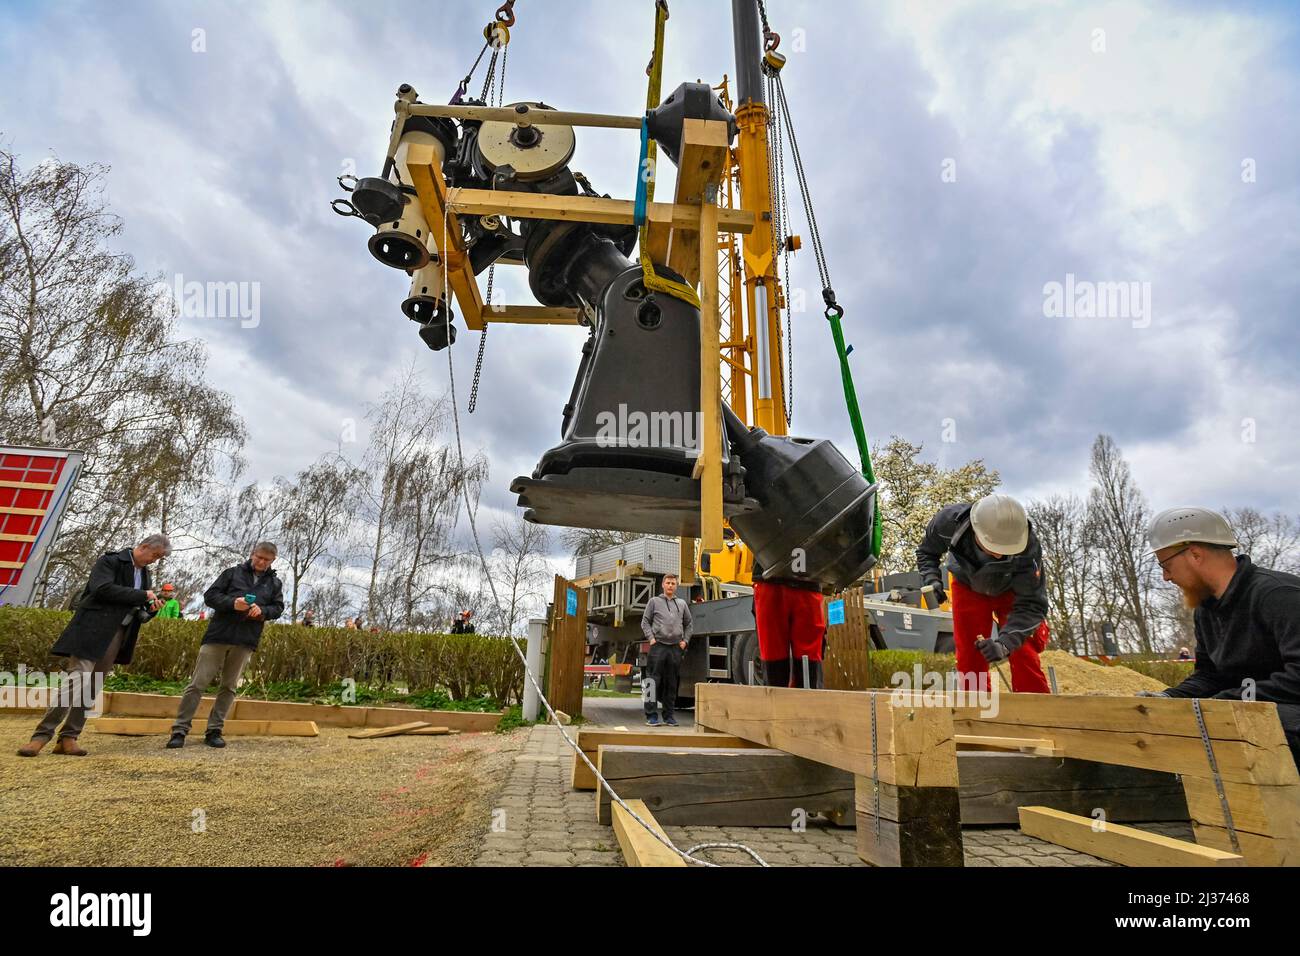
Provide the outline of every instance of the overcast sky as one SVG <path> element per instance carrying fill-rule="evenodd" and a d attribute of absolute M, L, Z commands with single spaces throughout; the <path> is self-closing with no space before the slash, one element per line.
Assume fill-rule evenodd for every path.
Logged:
<path fill-rule="evenodd" d="M 1086 489 L 1088 446 L 1099 431 L 1116 438 L 1154 508 L 1189 502 L 1300 511 L 1300 451 L 1296 423 L 1300 233 L 1300 15 L 1292 3 L 978 2 L 829 4 L 770 0 L 768 13 L 789 57 L 785 79 L 844 320 L 866 427 L 873 440 L 901 434 L 947 465 L 979 457 L 1002 473 L 1006 490 L 1028 497 Z M 332 447 L 405 363 L 416 357 L 433 392 L 447 388 L 446 353 L 429 353 L 399 310 L 408 279 L 369 257 L 366 226 L 330 212 L 340 172 L 379 173 L 396 86 L 409 81 L 428 103 L 446 101 L 478 51 L 494 3 L 118 2 L 8 2 L 0 10 L 0 134 L 30 166 L 51 152 L 68 161 L 109 163 L 108 199 L 126 224 L 120 243 L 144 271 L 188 281 L 259 283 L 261 320 L 183 319 L 180 332 L 207 341 L 212 382 L 232 394 L 250 429 L 250 477 L 289 476 Z M 643 109 L 653 3 L 518 0 L 507 75 L 507 99 L 541 100 L 560 108 L 635 115 Z M 477 413 L 461 418 L 467 444 L 492 458 L 488 508 L 513 508 L 507 485 L 556 442 L 584 336 L 578 329 L 499 326 L 490 334 Z M 853 444 L 802 216 L 794 216 L 806 245 L 791 269 L 812 310 L 794 317 L 794 433 L 830 437 L 852 459 Z M 734 74 L 728 0 L 674 0 L 663 88 Z M 636 133 L 580 130 L 574 164 L 603 192 L 631 198 L 637 161 Z M 1149 291 L 1149 312 L 1105 318 L 1045 314 L 1045 286 L 1074 283 L 1136 283 Z M 463 413 L 479 338 L 463 330 L 453 356 Z M 502 269 L 503 301 L 530 302 L 522 269 Z"/>

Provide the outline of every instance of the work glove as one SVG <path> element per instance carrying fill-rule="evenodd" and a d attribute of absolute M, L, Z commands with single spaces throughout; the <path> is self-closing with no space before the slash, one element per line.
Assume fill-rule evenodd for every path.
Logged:
<path fill-rule="evenodd" d="M 1137 692 L 1136 696 L 1143 697 L 1160 697 L 1167 698 L 1170 696 L 1166 691 L 1156 692 L 1144 690 Z"/>
<path fill-rule="evenodd" d="M 976 643 L 976 648 L 989 663 L 996 664 L 1010 657 L 1010 651 L 998 640 L 979 639 Z"/>
<path fill-rule="evenodd" d="M 930 582 L 931 591 L 926 603 L 932 608 L 937 608 L 947 601 L 948 597 L 945 590 L 939 582 Z"/>

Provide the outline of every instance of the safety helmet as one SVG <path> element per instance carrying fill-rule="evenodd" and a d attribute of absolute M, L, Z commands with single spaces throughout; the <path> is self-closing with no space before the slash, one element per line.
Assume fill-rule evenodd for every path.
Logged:
<path fill-rule="evenodd" d="M 1168 547 L 1181 544 L 1200 543 L 1236 547 L 1240 545 L 1226 518 L 1216 511 L 1198 507 L 1175 507 L 1160 512 L 1152 520 L 1146 534 L 1151 554 Z"/>
<path fill-rule="evenodd" d="M 973 507 L 971 513 L 971 524 L 978 543 L 988 551 L 1003 555 L 1016 555 L 1024 551 L 1028 543 L 1029 527 L 1026 513 L 1022 505 L 1009 495 L 994 493 L 981 498 Z"/>
<path fill-rule="evenodd" d="M 173 584 L 167 583 L 162 586 L 162 592 L 174 592 L 175 588 Z"/>

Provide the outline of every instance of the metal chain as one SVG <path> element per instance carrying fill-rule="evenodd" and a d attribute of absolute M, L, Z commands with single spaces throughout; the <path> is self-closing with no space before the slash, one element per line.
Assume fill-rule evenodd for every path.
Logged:
<path fill-rule="evenodd" d="M 776 237 L 781 245 L 781 256 L 785 305 L 787 358 L 785 366 L 785 417 L 788 428 L 793 418 L 793 358 L 791 289 L 789 268 L 790 252 L 786 234 L 791 231 L 788 198 L 784 168 L 784 143 L 782 139 L 779 110 L 773 102 L 775 84 L 778 78 L 770 74 L 766 78 L 769 107 L 769 126 L 773 134 L 769 137 L 772 157 L 769 161 L 769 190 L 773 197 L 773 226 Z M 775 181 L 773 184 L 773 167 L 775 167 Z"/>
<path fill-rule="evenodd" d="M 485 318 L 483 324 L 467 408 L 467 414 L 473 414 L 476 408 L 489 324 Z M 491 99 L 488 98 L 488 91 L 485 85 L 484 100 L 491 106 L 499 107 L 503 104 L 506 67 L 509 49 L 508 44 L 499 51 L 501 68 L 495 87 L 491 92 Z M 485 305 L 492 305 L 495 266 L 494 262 L 489 268 L 485 291 Z M 497 60 L 495 52 L 489 68 L 489 80 L 494 73 Z"/>

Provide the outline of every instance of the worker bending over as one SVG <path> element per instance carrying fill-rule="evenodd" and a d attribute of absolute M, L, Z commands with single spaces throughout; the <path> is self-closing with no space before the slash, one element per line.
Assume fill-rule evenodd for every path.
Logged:
<path fill-rule="evenodd" d="M 1253 565 L 1248 555 L 1233 555 L 1238 542 L 1224 516 L 1205 508 L 1187 507 L 1164 510 L 1152 520 L 1147 538 L 1166 580 L 1178 586 L 1193 614 L 1196 643 L 1194 671 L 1177 686 L 1151 696 L 1256 700 L 1276 703 L 1280 720 L 1295 759 L 1300 766 L 1300 576 Z"/>
<path fill-rule="evenodd" d="M 974 504 L 954 504 L 941 509 L 929 523 L 916 557 L 923 584 L 932 587 L 936 606 L 950 599 L 959 685 L 966 690 L 990 689 L 988 666 L 1009 659 L 1013 692 L 1048 693 L 1050 689 L 1038 659 L 1050 636 L 1046 620 L 1048 601 L 1042 570 L 1040 545 L 1018 500 L 1003 494 L 989 494 Z M 944 591 L 941 560 L 946 552 L 953 594 Z M 994 638 L 993 620 L 1000 629 Z"/>
<path fill-rule="evenodd" d="M 755 560 L 752 573 L 754 612 L 764 682 L 767 686 L 819 688 L 823 686 L 823 654 L 827 624 L 825 608 L 820 583 L 796 578 L 764 578 L 761 565 Z M 808 658 L 806 684 L 803 658 Z"/>

